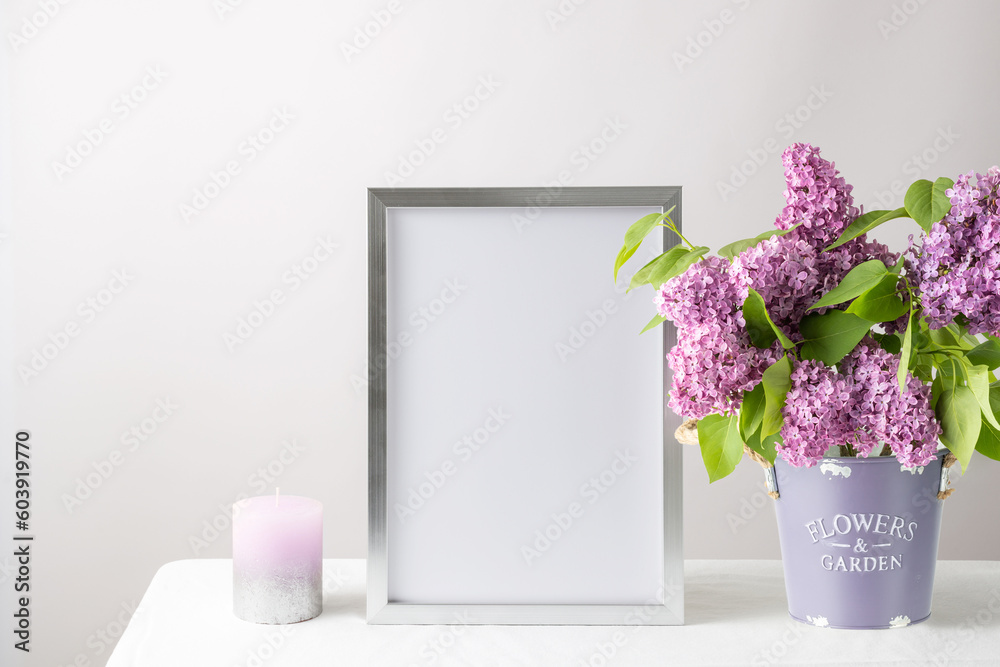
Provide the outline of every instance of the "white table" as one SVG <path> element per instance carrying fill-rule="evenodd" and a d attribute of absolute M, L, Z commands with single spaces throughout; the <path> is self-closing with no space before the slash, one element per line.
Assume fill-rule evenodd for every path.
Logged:
<path fill-rule="evenodd" d="M 816 628 L 791 620 L 787 615 L 780 561 L 686 561 L 686 625 L 672 627 L 520 626 L 368 626 L 365 621 L 365 565 L 363 560 L 325 560 L 324 613 L 315 619 L 291 626 L 264 626 L 243 622 L 232 616 L 231 560 L 187 560 L 167 564 L 158 572 L 108 663 L 108 667 L 265 667 L 456 665 L 600 666 L 607 665 L 728 665 L 813 664 L 1000 665 L 1000 561 L 946 561 L 938 564 L 932 618 L 921 624 L 896 630 L 854 631 Z"/>

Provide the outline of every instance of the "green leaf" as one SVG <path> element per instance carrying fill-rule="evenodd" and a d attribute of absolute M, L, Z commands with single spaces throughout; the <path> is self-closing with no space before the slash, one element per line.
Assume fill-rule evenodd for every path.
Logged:
<path fill-rule="evenodd" d="M 1000 462 L 1000 432 L 995 429 L 988 423 L 984 421 L 982 424 L 980 434 L 976 444 L 976 450 L 985 456 Z"/>
<path fill-rule="evenodd" d="M 913 346 L 914 350 L 922 350 L 927 349 L 930 344 L 930 339 L 925 329 L 924 331 L 918 330 L 914 334 Z M 925 320 L 920 321 L 921 328 L 925 328 Z"/>
<path fill-rule="evenodd" d="M 960 327 L 958 324 L 953 322 L 952 325 L 958 330 L 963 346 L 970 350 L 976 347 L 981 343 L 977 336 L 965 332 L 964 328 Z"/>
<path fill-rule="evenodd" d="M 918 180 L 910 186 L 904 198 L 904 204 L 907 214 L 929 233 L 932 225 L 941 220 L 951 207 L 950 198 L 944 193 L 949 189 L 954 187 L 954 181 L 946 177 L 940 177 L 933 183 L 925 179 Z"/>
<path fill-rule="evenodd" d="M 902 343 L 900 355 L 900 361 L 897 370 L 897 380 L 901 390 L 905 389 L 907 374 L 911 363 L 914 344 L 914 337 L 916 333 L 914 324 L 914 320 L 916 311 L 911 309 L 906 329 L 903 333 Z"/>
<path fill-rule="evenodd" d="M 932 381 L 931 385 L 932 391 L 930 404 L 932 409 L 935 409 L 940 398 L 944 391 L 942 377 L 938 374 Z"/>
<path fill-rule="evenodd" d="M 663 258 L 661 262 L 656 263 L 651 271 L 649 281 L 652 286 L 657 289 L 671 277 L 678 274 L 670 275 L 678 263 L 688 257 L 692 251 L 688 250 L 681 245 L 678 245 L 673 247 L 661 256 Z M 684 268 L 690 265 L 690 261 Z"/>
<path fill-rule="evenodd" d="M 935 411 L 942 428 L 941 441 L 955 454 L 962 466 L 963 472 L 967 471 L 972 454 L 977 444 L 983 422 L 979 404 L 971 389 L 966 386 L 959 385 L 954 389 L 947 389 L 943 391 L 937 403 Z"/>
<path fill-rule="evenodd" d="M 967 350 L 970 350 L 978 345 L 980 341 L 974 336 L 967 333 L 964 327 L 954 320 L 948 324 L 945 328 L 951 332 L 957 342 L 957 345 Z"/>
<path fill-rule="evenodd" d="M 755 246 L 761 242 L 775 236 L 782 236 L 789 233 L 802 223 L 799 223 L 785 230 L 774 229 L 764 232 L 754 237 L 733 242 L 722 247 L 718 252 L 720 256 L 725 257 L 731 260 L 748 248 Z"/>
<path fill-rule="evenodd" d="M 626 292 L 646 284 L 653 284 L 654 288 L 659 288 L 662 282 L 656 283 L 657 276 L 664 273 L 675 265 L 679 258 L 685 255 L 690 251 L 683 246 L 679 244 L 672 247 L 646 264 L 635 273 Z"/>
<path fill-rule="evenodd" d="M 762 383 L 758 383 L 752 390 L 743 392 L 743 397 L 740 412 L 740 430 L 741 434 L 745 439 L 758 430 L 763 419 L 765 398 L 764 388 Z"/>
<path fill-rule="evenodd" d="M 667 319 L 656 313 L 650 321 L 643 329 L 640 333 L 640 335 L 661 325 Z"/>
<path fill-rule="evenodd" d="M 763 349 L 769 348 L 777 338 L 780 342 L 785 349 L 792 349 L 794 345 L 784 332 L 774 324 L 766 310 L 766 306 L 760 294 L 751 287 L 743 305 L 742 310 L 747 330 L 753 344 L 757 347 Z"/>
<path fill-rule="evenodd" d="M 897 295 L 899 276 L 890 273 L 884 276 L 880 282 L 856 298 L 847 309 L 847 311 L 871 322 L 887 322 L 896 320 L 909 310 L 909 304 Z"/>
<path fill-rule="evenodd" d="M 727 476 L 733 471 L 743 455 L 743 442 L 739 434 L 738 420 L 736 416 L 708 415 L 698 421 L 698 438 L 704 464 L 709 475 L 710 483 L 714 482 Z"/>
<path fill-rule="evenodd" d="M 933 364 L 928 355 L 921 355 L 917 354 L 915 360 L 911 373 L 925 384 L 931 382 L 933 378 Z"/>
<path fill-rule="evenodd" d="M 985 365 L 976 365 L 966 369 L 968 386 L 973 392 L 979 404 L 985 418 L 987 422 L 1000 431 L 1000 424 L 993 412 L 990 401 L 989 370 Z"/>
<path fill-rule="evenodd" d="M 967 380 L 967 373 L 963 365 L 959 359 L 953 356 L 948 356 L 937 363 L 938 373 L 936 379 L 942 383 L 942 388 L 953 389 L 960 385 L 964 385 Z"/>
<path fill-rule="evenodd" d="M 893 211 L 883 210 L 877 210 L 868 212 L 854 220 L 844 231 L 835 243 L 824 249 L 827 251 L 836 248 L 859 236 L 868 232 L 890 220 L 902 217 L 907 217 L 907 212 L 905 208 L 899 208 Z"/>
<path fill-rule="evenodd" d="M 666 274 L 662 276 L 662 284 L 683 273 L 693 264 L 711 250 L 708 247 L 700 246 L 688 251 L 685 255 L 681 256 Z"/>
<path fill-rule="evenodd" d="M 616 258 L 614 266 L 614 281 L 617 282 L 617 276 L 620 269 L 634 254 L 638 250 L 638 246 L 630 248 L 626 245 L 623 245 Z"/>
<path fill-rule="evenodd" d="M 751 247 L 756 246 L 759 242 L 779 233 L 782 230 L 772 230 L 757 237 L 739 240 L 726 245 L 719 249 L 718 255 L 729 259 L 733 259 L 741 253 Z"/>
<path fill-rule="evenodd" d="M 902 342 L 899 336 L 895 334 L 885 334 L 873 333 L 872 335 L 882 348 L 891 354 L 896 355 L 900 354 Z"/>
<path fill-rule="evenodd" d="M 942 328 L 940 329 L 929 330 L 928 335 L 931 341 L 938 346 L 953 347 L 958 347 L 962 346 L 958 336 L 951 330 L 947 328 Z"/>
<path fill-rule="evenodd" d="M 1000 461 L 1000 431 L 992 426 L 990 422 L 983 421 L 976 448 L 979 452 L 988 457 L 995 460 Z M 995 416 L 1000 410 L 1000 387 L 991 387 L 989 395 L 991 410 Z"/>
<path fill-rule="evenodd" d="M 839 304 L 857 297 L 878 284 L 889 271 L 880 260 L 874 259 L 865 262 L 857 266 L 846 275 L 837 286 L 810 307 L 812 309 Z"/>
<path fill-rule="evenodd" d="M 831 366 L 835 364 L 855 348 L 870 330 L 873 323 L 850 313 L 837 310 L 833 310 L 822 314 L 811 314 L 801 320 L 799 330 L 805 339 L 801 346 L 801 355 L 803 359 L 817 359 Z"/>
<path fill-rule="evenodd" d="M 994 339 L 988 339 L 988 340 L 972 349 L 967 355 L 968 360 L 974 365 L 985 365 L 992 371 L 1000 366 L 1000 344 Z"/>
<path fill-rule="evenodd" d="M 651 213 L 641 218 L 630 226 L 626 232 L 624 242 L 626 247 L 631 248 L 638 247 L 646 237 L 668 214 L 663 214 Z"/>
<path fill-rule="evenodd" d="M 649 283 L 649 276 L 652 270 L 654 263 L 662 256 L 658 256 L 639 269 L 633 276 L 629 286 L 626 291 L 627 292 L 635 288 Z"/>
<path fill-rule="evenodd" d="M 655 213 L 644 216 L 630 226 L 625 235 L 625 241 L 616 258 L 614 269 L 614 279 L 617 283 L 617 275 L 622 266 L 632 257 L 648 234 L 664 219 L 668 217 L 675 207 L 671 207 L 667 212 L 660 214 Z"/>
<path fill-rule="evenodd" d="M 765 400 L 764 414 L 762 418 L 761 433 L 762 438 L 778 433 L 783 425 L 783 417 L 782 412 L 791 383 L 790 377 L 792 370 L 792 362 L 787 354 L 764 371 L 761 384 L 764 386 Z"/>
<path fill-rule="evenodd" d="M 755 246 L 761 242 L 777 235 L 784 235 L 792 229 L 784 230 L 773 229 L 754 237 L 733 242 L 722 247 L 717 253 L 721 256 L 730 259 L 734 258 L 747 249 Z"/>
<path fill-rule="evenodd" d="M 781 436 L 776 434 L 765 437 L 762 441 L 760 436 L 761 432 L 758 428 L 747 440 L 745 445 L 762 456 L 773 465 L 777 457 L 777 453 L 775 447 Z"/>

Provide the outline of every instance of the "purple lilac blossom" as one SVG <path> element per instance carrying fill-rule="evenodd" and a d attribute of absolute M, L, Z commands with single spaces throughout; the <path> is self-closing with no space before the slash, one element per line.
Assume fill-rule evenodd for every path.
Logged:
<path fill-rule="evenodd" d="M 801 223 L 796 233 L 818 248 L 824 247 L 835 241 L 849 224 L 859 216 L 859 210 L 853 206 L 852 186 L 847 184 L 833 163 L 821 158 L 819 149 L 806 143 L 794 143 L 783 152 L 782 161 L 785 168 L 786 189 L 785 193 L 786 205 L 774 223 L 778 229 L 786 230 Z"/>
<path fill-rule="evenodd" d="M 732 271 L 741 287 L 754 287 L 762 296 L 773 321 L 794 341 L 802 340 L 797 327 L 810 306 L 839 283 L 852 268 L 871 259 L 879 259 L 889 266 L 895 264 L 899 256 L 880 243 L 868 241 L 863 235 L 829 252 L 823 252 L 860 213 L 853 204 L 852 189 L 840 175 L 833 163 L 823 159 L 818 148 L 804 143 L 796 143 L 787 148 L 782 155 L 786 181 L 786 206 L 775 221 L 775 227 L 785 230 L 800 226 L 783 236 L 776 236 L 744 251 L 733 263 Z"/>
<path fill-rule="evenodd" d="M 734 414 L 740 405 L 743 391 L 754 387 L 762 377 L 763 371 L 778 358 L 777 349 L 761 350 L 752 345 L 742 316 L 741 307 L 748 293 L 731 278 L 729 261 L 715 256 L 704 259 L 661 287 L 654 300 L 660 314 L 677 324 L 678 342 L 666 357 L 674 376 L 668 406 L 677 413 L 698 419 L 710 414 Z"/>
<path fill-rule="evenodd" d="M 868 242 L 863 236 L 828 252 L 811 245 L 798 235 L 797 230 L 785 236 L 776 236 L 746 250 L 735 259 L 731 268 L 735 281 L 745 290 L 751 286 L 760 293 L 774 322 L 795 342 L 802 339 L 798 332 L 798 324 L 807 313 L 810 306 L 839 284 L 845 275 L 856 266 L 871 259 L 879 259 L 889 266 L 895 264 L 899 254 L 890 253 L 886 246 L 876 242 Z M 812 312 L 822 313 L 829 309 L 823 308 Z"/>
<path fill-rule="evenodd" d="M 947 190 L 952 206 L 943 220 L 933 225 L 929 234 L 922 234 L 922 246 L 914 246 L 911 239 L 907 267 L 923 307 L 923 314 L 932 330 L 942 328 L 957 318 L 964 320 L 971 334 L 1000 332 L 1000 214 L 998 210 L 998 187 L 1000 183 L 1000 168 L 994 166 L 984 175 L 972 172 L 960 176 L 952 189 Z"/>
<path fill-rule="evenodd" d="M 923 466 L 936 459 L 937 441 L 941 431 L 931 404 L 931 387 L 912 375 L 907 375 L 905 391 L 901 391 L 896 375 L 899 359 L 883 349 L 870 338 L 866 339 L 840 363 L 842 372 L 851 378 L 854 387 L 851 420 L 857 426 L 855 447 L 862 455 L 868 455 L 877 445 L 888 444 L 898 460 L 907 467 Z"/>
<path fill-rule="evenodd" d="M 908 376 L 906 390 L 901 392 L 896 377 L 897 358 L 881 348 L 868 337 L 840 363 L 840 372 L 815 361 L 798 362 L 792 374 L 792 384 L 783 413 L 785 420 L 781 433 L 783 442 L 776 449 L 790 465 L 812 467 L 830 446 L 851 444 L 860 456 L 879 455 L 883 445 L 888 444 L 895 457 L 906 467 L 924 466 L 936 458 L 937 439 L 941 432 L 931 405 L 931 388 L 912 375 Z"/>
<path fill-rule="evenodd" d="M 812 467 L 830 447 L 838 446 L 847 442 L 852 429 L 846 408 L 852 398 L 848 379 L 841 376 L 833 369 L 817 361 L 808 360 L 797 363 L 791 375 L 791 385 L 783 411 L 784 423 L 781 431 L 782 443 L 777 446 L 777 452 L 791 465 L 797 467 Z"/>
<path fill-rule="evenodd" d="M 783 354 L 778 343 L 763 351 L 752 346 L 740 310 L 751 286 L 761 294 L 773 320 L 794 341 L 802 340 L 798 328 L 810 305 L 835 286 L 852 268 L 873 258 L 892 266 L 899 258 L 880 243 L 867 241 L 864 235 L 832 251 L 823 252 L 858 215 L 848 186 L 833 164 L 820 158 L 819 150 L 807 144 L 794 144 L 783 153 L 787 186 L 785 207 L 775 223 L 780 230 L 800 226 L 783 236 L 775 236 L 741 253 L 731 264 L 719 257 L 707 257 L 661 287 L 654 298 L 659 314 L 677 324 L 678 343 L 666 357 L 674 375 L 668 406 L 678 414 L 699 419 L 710 414 L 735 414 L 741 403 L 743 391 L 754 388 L 767 368 Z M 940 430 L 929 407 L 930 389 L 911 376 L 906 391 L 901 393 L 895 379 L 896 359 L 868 339 L 841 363 L 843 374 L 817 361 L 798 362 L 793 373 L 779 451 L 791 465 L 813 465 L 832 446 L 850 442 L 865 456 L 885 442 L 905 465 L 922 465 L 933 459 Z"/>

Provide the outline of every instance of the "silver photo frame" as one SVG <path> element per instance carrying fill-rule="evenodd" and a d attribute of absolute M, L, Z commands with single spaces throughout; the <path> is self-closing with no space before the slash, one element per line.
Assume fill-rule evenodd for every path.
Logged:
<path fill-rule="evenodd" d="M 672 220 L 681 228 L 680 187 L 553 187 L 542 188 L 369 189 L 369 541 L 367 563 L 367 619 L 371 624 L 539 624 L 664 625 L 683 624 L 682 487 L 681 448 L 671 436 L 681 420 L 664 407 L 671 376 L 664 357 L 677 337 L 669 322 L 653 332 L 638 335 L 653 313 L 649 289 L 628 292 L 624 277 L 615 285 L 611 267 L 627 227 L 642 215 L 673 209 Z M 651 235 L 629 265 L 633 270 L 678 240 L 666 227 L 663 236 Z"/>

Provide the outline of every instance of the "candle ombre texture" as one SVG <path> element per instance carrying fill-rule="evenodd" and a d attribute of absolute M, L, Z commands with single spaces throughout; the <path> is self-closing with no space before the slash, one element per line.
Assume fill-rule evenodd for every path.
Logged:
<path fill-rule="evenodd" d="M 234 614 L 242 620 L 266 624 L 284 624 L 304 621 L 319 615 L 322 610 L 322 504 L 316 500 L 295 496 L 259 496 L 234 503 L 233 524 Z"/>

